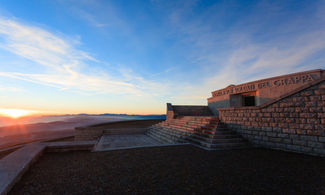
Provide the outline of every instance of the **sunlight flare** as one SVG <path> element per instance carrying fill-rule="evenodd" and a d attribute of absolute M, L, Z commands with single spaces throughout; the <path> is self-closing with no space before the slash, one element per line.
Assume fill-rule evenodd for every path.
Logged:
<path fill-rule="evenodd" d="M 8 116 L 9 117 L 14 118 L 18 118 L 20 117 L 29 115 L 35 111 L 26 110 L 22 109 L 0 109 L 0 115 Z"/>

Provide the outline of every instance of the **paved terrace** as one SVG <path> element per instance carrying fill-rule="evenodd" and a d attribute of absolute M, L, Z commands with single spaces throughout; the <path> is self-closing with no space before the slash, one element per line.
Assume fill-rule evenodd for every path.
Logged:
<path fill-rule="evenodd" d="M 229 151 L 208 151 L 188 145 L 180 145 L 176 146 L 164 145 L 153 139 L 142 134 L 124 135 L 115 135 L 115 129 L 102 137 L 99 142 L 93 141 L 33 143 L 19 149 L 0 160 L 0 195 L 8 194 L 91 194 L 126 193 L 130 192 L 141 193 L 171 194 L 188 193 L 268 193 L 288 193 L 325 194 L 325 170 L 325 158 L 264 149 L 245 149 Z M 89 152 L 95 148 L 98 152 Z"/>
<path fill-rule="evenodd" d="M 152 147 L 100 152 L 83 152 L 45 153 L 30 169 L 14 187 L 9 194 L 139 194 L 325 194 L 325 158 L 287 152 L 265 149 L 249 149 L 225 151 L 208 151 L 189 145 L 184 146 Z"/>

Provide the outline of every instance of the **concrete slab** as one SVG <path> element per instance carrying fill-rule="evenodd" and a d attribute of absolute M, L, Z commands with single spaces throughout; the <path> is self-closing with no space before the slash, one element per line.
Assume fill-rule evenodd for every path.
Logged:
<path fill-rule="evenodd" d="M 45 150 L 50 151 L 60 151 L 83 150 L 92 150 L 96 142 L 94 141 L 80 141 L 78 142 L 50 142 L 40 143 L 40 142 L 28 144 L 21 148 L 13 152 L 4 158 L 0 159 L 0 195 L 6 195 L 11 189 L 15 184 L 15 183 L 19 181 L 22 176 L 29 168 L 39 157 Z"/>
<path fill-rule="evenodd" d="M 10 154 L 4 158 L 0 160 L 0 195 L 4 195 L 8 193 L 12 187 L 21 177 L 28 169 L 33 162 L 37 160 L 37 158 L 41 155 L 45 148 L 45 145 L 38 143 L 33 143 L 25 146 Z"/>
<path fill-rule="evenodd" d="M 52 142 L 46 143 L 46 151 L 57 152 L 67 151 L 82 150 L 87 150 L 89 151 L 93 149 L 96 143 L 96 141 L 64 141 L 60 142 Z"/>
<path fill-rule="evenodd" d="M 133 134 L 131 135 L 103 135 L 100 139 L 96 146 L 94 151 L 102 151 L 115 149 L 128 148 L 142 147 L 159 146 L 163 146 L 161 143 L 154 139 L 146 135 L 142 134 Z"/>

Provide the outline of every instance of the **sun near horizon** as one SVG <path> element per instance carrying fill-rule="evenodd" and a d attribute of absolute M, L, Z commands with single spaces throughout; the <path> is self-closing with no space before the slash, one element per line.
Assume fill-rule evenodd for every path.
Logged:
<path fill-rule="evenodd" d="M 17 109 L 14 108 L 10 109 L 0 109 L 0 115 L 8 117 L 15 119 L 25 116 L 31 115 L 31 114 L 35 112 L 33 111 L 22 109 Z"/>

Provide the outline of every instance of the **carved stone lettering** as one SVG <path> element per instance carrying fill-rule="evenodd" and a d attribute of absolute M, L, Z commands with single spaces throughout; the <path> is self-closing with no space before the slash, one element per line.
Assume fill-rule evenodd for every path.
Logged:
<path fill-rule="evenodd" d="M 279 87 L 288 85 L 304 83 L 312 81 L 316 79 L 310 74 L 305 74 L 307 75 L 301 75 L 288 77 L 275 80 L 271 81 L 265 81 L 260 83 L 246 84 L 235 86 L 225 89 L 213 92 L 212 94 L 214 97 L 217 96 L 232 94 L 244 93 L 246 92 L 253 91 L 257 89 L 269 88 L 274 87 Z"/>

